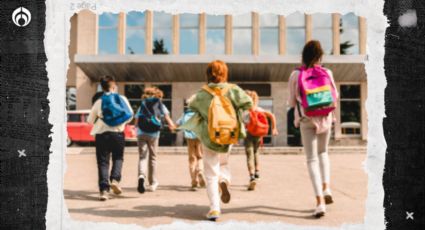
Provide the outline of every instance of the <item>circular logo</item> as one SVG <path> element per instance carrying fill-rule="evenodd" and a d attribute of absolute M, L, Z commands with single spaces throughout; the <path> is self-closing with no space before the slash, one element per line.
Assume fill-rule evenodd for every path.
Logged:
<path fill-rule="evenodd" d="M 19 26 L 20 27 L 24 27 L 28 25 L 31 21 L 31 14 L 29 10 L 23 7 L 17 7 L 19 8 L 15 9 L 12 15 L 12 19 L 15 25 Z"/>

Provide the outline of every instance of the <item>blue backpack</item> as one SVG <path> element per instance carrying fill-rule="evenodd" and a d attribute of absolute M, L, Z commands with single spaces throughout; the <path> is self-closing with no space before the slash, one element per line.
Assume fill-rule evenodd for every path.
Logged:
<path fill-rule="evenodd" d="M 132 112 L 131 110 L 126 103 L 119 94 L 113 93 L 109 94 L 103 94 L 101 98 L 102 99 L 101 110 L 102 108 L 103 119 L 104 123 L 110 126 L 115 126 L 120 125 L 129 120 L 132 116 Z"/>
<path fill-rule="evenodd" d="M 141 104 L 140 111 L 140 113 L 138 117 L 138 124 L 137 124 L 140 129 L 145 132 L 151 133 L 160 131 L 162 127 L 162 123 L 160 117 L 160 116 L 164 115 L 164 113 L 162 109 L 162 102 L 157 98 L 147 98 L 149 99 L 144 99 Z M 156 111 L 155 109 L 156 105 L 159 110 L 160 111 Z"/>

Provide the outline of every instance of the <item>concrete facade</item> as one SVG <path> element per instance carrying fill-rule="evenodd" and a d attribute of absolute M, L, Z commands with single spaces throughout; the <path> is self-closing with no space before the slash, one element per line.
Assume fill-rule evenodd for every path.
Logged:
<path fill-rule="evenodd" d="M 98 55 L 98 16 L 88 11 L 82 11 L 71 18 L 71 40 L 69 48 L 70 63 L 67 75 L 67 87 L 76 87 L 77 109 L 89 109 L 91 105 L 91 99 L 97 89 L 97 82 L 93 82 L 82 69 L 78 67 L 74 61 L 75 55 Z M 269 83 L 271 87 L 271 98 L 273 102 L 273 111 L 277 118 L 277 126 L 280 134 L 272 139 L 273 146 L 287 146 L 287 137 L 287 81 L 264 81 L 260 83 Z M 172 88 L 172 108 L 170 108 L 174 121 L 182 114 L 184 107 L 184 101 L 198 90 L 205 83 L 201 82 L 151 82 L 131 80 L 131 84 L 139 83 L 148 86 L 156 83 L 165 84 L 170 84 Z M 367 140 L 367 116 L 365 108 L 365 102 L 367 95 L 366 80 L 358 80 L 353 82 L 337 82 L 338 88 L 343 84 L 353 84 L 360 85 L 361 93 L 361 131 L 359 140 Z M 259 56 L 260 48 L 260 14 L 252 12 L 251 16 L 252 32 L 252 43 L 250 48 L 253 57 Z M 118 54 L 124 58 L 129 56 L 125 54 L 126 44 L 126 13 L 119 13 L 117 29 L 118 33 L 117 44 Z M 332 57 L 338 57 L 340 53 L 340 23 L 341 15 L 332 13 Z M 233 57 L 233 21 L 231 15 L 225 15 L 224 52 L 226 56 Z M 145 55 L 152 55 L 153 31 L 153 22 L 154 12 L 147 11 L 145 19 Z M 285 56 L 287 52 L 286 35 L 286 16 L 278 16 L 278 56 Z M 198 42 L 199 58 L 206 53 L 206 22 L 207 18 L 205 14 L 199 14 Z M 171 54 L 178 58 L 180 40 L 179 15 L 172 15 L 172 47 Z M 359 55 L 366 55 L 366 20 L 360 16 L 358 21 L 359 39 Z M 334 129 L 334 139 L 339 140 L 354 137 L 341 134 L 341 112 L 339 107 L 335 112 L 337 119 Z M 305 14 L 305 41 L 311 40 L 313 33 L 312 16 Z M 120 93 L 125 94 L 124 86 L 128 83 L 124 80 L 118 83 Z M 177 133 L 176 145 L 181 145 L 183 141 L 182 133 Z M 122 62 L 118 68 L 126 68 L 127 64 Z"/>

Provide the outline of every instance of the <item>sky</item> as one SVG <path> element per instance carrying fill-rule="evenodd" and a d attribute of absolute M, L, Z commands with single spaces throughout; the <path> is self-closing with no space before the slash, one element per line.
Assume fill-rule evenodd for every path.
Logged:
<path fill-rule="evenodd" d="M 141 54 L 145 53 L 145 13 L 132 11 L 127 14 L 126 45 L 126 53 L 133 52 L 137 54 Z M 104 54 L 117 53 L 117 34 L 118 14 L 104 13 L 99 16 L 99 54 Z M 273 55 L 278 54 L 278 16 L 271 14 L 262 14 L 260 17 L 260 55 Z M 199 45 L 198 36 L 198 16 L 194 14 L 182 14 L 180 17 L 180 54 L 197 54 Z M 233 34 L 233 50 L 234 54 L 251 54 L 251 13 L 240 15 L 234 15 L 233 20 L 234 31 Z M 305 42 L 305 32 L 304 28 L 305 22 L 303 14 L 297 12 L 286 17 L 287 33 L 287 54 L 292 55 L 299 55 Z M 206 53 L 211 54 L 224 54 L 224 16 L 207 15 L 206 49 Z M 332 47 L 332 23 L 330 14 L 312 14 L 313 27 L 312 36 L 321 42 L 326 54 L 330 54 Z M 154 12 L 153 21 L 154 26 L 153 33 L 154 39 L 164 39 L 165 47 L 170 54 L 172 50 L 172 15 L 161 12 Z M 357 17 L 352 13 L 342 15 L 343 32 L 341 35 L 341 42 L 351 41 L 355 46 L 347 50 L 349 54 L 358 54 L 358 24 Z"/>

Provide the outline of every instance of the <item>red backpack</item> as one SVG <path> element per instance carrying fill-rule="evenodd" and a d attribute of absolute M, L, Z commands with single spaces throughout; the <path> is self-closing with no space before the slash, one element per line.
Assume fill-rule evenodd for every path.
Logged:
<path fill-rule="evenodd" d="M 269 130 L 269 123 L 267 117 L 265 113 L 260 111 L 251 109 L 249 112 L 250 121 L 246 126 L 247 130 L 249 134 L 255 137 L 262 137 L 267 135 Z"/>

